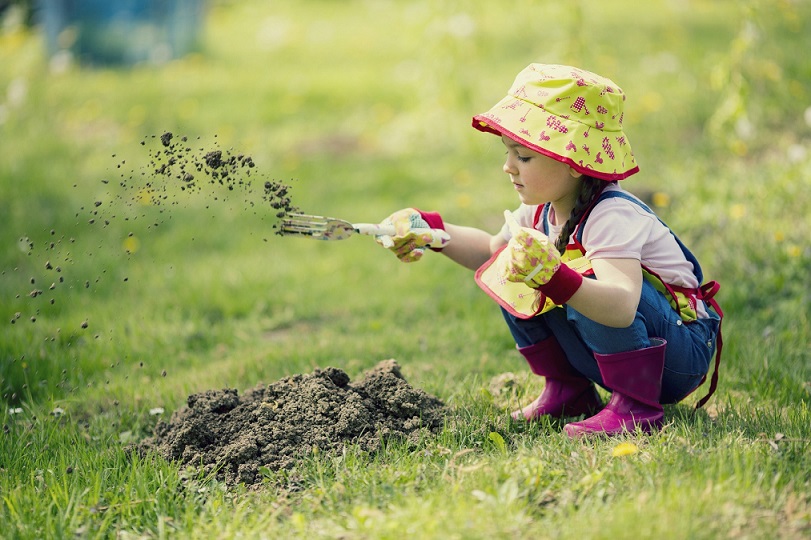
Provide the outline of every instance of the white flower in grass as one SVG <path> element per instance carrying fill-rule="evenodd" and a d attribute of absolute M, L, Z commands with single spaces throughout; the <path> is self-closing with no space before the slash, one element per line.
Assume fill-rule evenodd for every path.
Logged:
<path fill-rule="evenodd" d="M 52 410 L 50 414 L 55 417 L 59 417 L 63 415 L 65 413 L 64 409 L 60 408 L 61 407 L 57 407 Z"/>
<path fill-rule="evenodd" d="M 805 160 L 807 155 L 807 151 L 805 147 L 801 144 L 791 144 L 787 150 L 787 158 L 790 163 L 797 163 L 801 162 Z"/>
<path fill-rule="evenodd" d="M 148 411 L 151 416 L 155 416 L 163 414 L 165 412 L 164 408 L 160 407 L 154 407 L 156 408 L 152 408 Z"/>

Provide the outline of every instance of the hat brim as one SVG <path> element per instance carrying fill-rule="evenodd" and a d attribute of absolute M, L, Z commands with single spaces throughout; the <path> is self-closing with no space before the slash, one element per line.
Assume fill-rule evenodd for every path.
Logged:
<path fill-rule="evenodd" d="M 472 126 L 480 131 L 506 137 L 541 154 L 566 164 L 582 174 L 608 181 L 621 180 L 637 173 L 639 169 L 625 135 L 622 131 L 610 132 L 553 114 L 528 102 L 512 96 L 507 96 L 487 112 L 473 117 Z"/>

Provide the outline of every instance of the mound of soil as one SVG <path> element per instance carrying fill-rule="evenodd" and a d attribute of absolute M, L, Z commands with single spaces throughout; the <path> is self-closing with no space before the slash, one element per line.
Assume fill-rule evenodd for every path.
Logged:
<path fill-rule="evenodd" d="M 415 441 L 425 434 L 438 432 L 442 428 L 445 406 L 439 399 L 409 385 L 402 375 L 396 361 L 387 359 L 365 373 L 359 382 L 351 383 L 348 375 L 340 369 L 330 367 L 284 378 L 270 385 L 260 385 L 239 396 L 235 389 L 212 390 L 188 396 L 186 407 L 175 412 L 168 423 L 159 421 L 153 436 L 140 444 L 139 451 L 154 450 L 165 458 L 210 472 L 218 469 L 218 478 L 230 484 L 239 483 L 253 484 L 261 481 L 260 467 L 275 471 L 292 468 L 300 458 L 317 451 L 328 453 L 339 451 L 347 444 L 356 444 L 364 450 L 373 452 L 379 448 L 382 440 L 398 439 Z"/>

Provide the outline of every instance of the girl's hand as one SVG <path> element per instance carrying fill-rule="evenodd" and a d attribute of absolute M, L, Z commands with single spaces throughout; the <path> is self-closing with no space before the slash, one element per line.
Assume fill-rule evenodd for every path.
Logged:
<path fill-rule="evenodd" d="M 544 234 L 533 229 L 520 227 L 511 212 L 505 210 L 505 218 L 510 230 L 512 237 L 498 259 L 502 265 L 499 271 L 506 280 L 514 282 L 524 282 L 530 287 L 539 290 L 558 305 L 564 305 L 580 287 L 583 279 L 581 275 L 562 263 L 560 253 Z"/>
<path fill-rule="evenodd" d="M 505 250 L 510 254 L 502 258 L 503 266 L 500 270 L 501 275 L 508 281 L 517 282 L 524 282 L 532 288 L 537 288 L 548 283 L 561 266 L 560 254 L 556 248 L 543 233 L 529 228 L 522 228 L 517 222 L 511 212 L 505 210 L 505 219 L 509 227 L 512 236 Z"/>
<path fill-rule="evenodd" d="M 381 224 L 395 227 L 395 234 L 390 237 L 376 237 L 377 243 L 390 250 L 403 262 L 415 262 L 421 259 L 427 247 L 434 249 L 440 249 L 449 241 L 449 237 L 443 229 L 443 223 L 438 214 L 425 213 L 413 208 L 407 208 L 398 211 L 389 216 Z"/>

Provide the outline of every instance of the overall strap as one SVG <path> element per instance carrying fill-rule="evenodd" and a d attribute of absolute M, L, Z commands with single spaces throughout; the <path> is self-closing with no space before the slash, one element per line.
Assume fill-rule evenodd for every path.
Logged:
<path fill-rule="evenodd" d="M 541 205 L 536 209 L 533 221 L 533 228 L 537 228 L 538 224 L 541 224 L 543 228 L 542 231 L 547 237 L 549 233 L 548 220 L 548 216 L 551 203 L 546 203 Z"/>
<path fill-rule="evenodd" d="M 715 281 L 711 281 L 700 287 L 701 295 L 700 293 L 699 298 L 712 307 L 720 317 L 718 330 L 714 370 L 710 382 L 710 386 L 707 394 L 697 402 L 695 408 L 697 409 L 701 407 L 706 403 L 716 390 L 719 376 L 719 370 L 721 359 L 721 354 L 723 342 L 722 337 L 721 326 L 724 315 L 718 303 L 714 298 L 715 295 L 720 288 L 720 284 Z M 706 379 L 706 374 L 700 383 L 701 385 Z"/>

